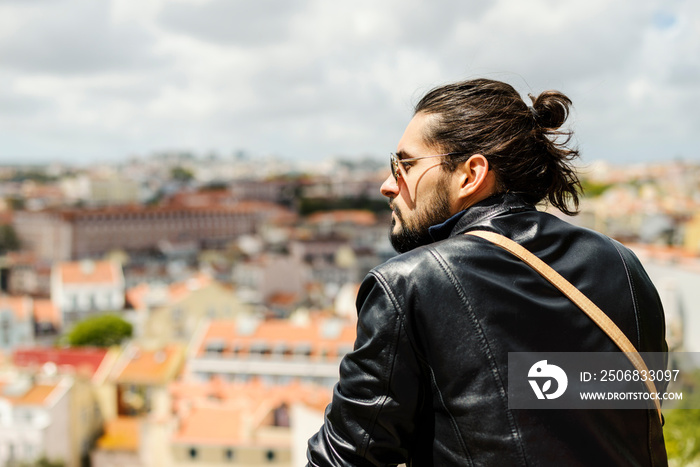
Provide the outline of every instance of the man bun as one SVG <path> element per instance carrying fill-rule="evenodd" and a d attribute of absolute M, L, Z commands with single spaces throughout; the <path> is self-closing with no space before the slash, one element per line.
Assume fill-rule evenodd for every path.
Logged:
<path fill-rule="evenodd" d="M 532 108 L 534 117 L 539 125 L 544 128 L 555 130 L 561 127 L 567 119 L 569 114 L 569 108 L 572 104 L 571 100 L 566 96 L 558 91 L 544 91 L 536 97 L 531 94 L 529 96 L 533 103 Z"/>

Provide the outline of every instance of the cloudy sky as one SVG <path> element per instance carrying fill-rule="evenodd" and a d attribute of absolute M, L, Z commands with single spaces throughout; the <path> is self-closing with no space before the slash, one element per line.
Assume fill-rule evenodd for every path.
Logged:
<path fill-rule="evenodd" d="M 394 149 L 411 115 L 411 107 L 429 88 L 452 81 L 483 76 L 507 81 L 524 94 L 558 88 L 572 98 L 575 108 L 572 121 L 585 162 L 601 159 L 618 162 L 684 159 L 700 161 L 700 3 L 696 0 L 356 0 L 349 2 L 321 0 L 0 0 L 0 163 L 113 161 L 170 149 L 227 155 L 236 151 L 317 160 L 333 155 L 383 157 Z"/>

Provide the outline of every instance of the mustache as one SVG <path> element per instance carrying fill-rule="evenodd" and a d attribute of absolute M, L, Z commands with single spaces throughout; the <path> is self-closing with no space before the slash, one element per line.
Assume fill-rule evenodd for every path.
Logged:
<path fill-rule="evenodd" d="M 395 214 L 400 215 L 399 209 L 398 208 L 393 201 L 394 200 L 390 200 L 388 204 L 390 209 L 395 213 Z"/>
<path fill-rule="evenodd" d="M 399 208 L 395 204 L 393 200 L 394 199 L 390 200 L 388 204 L 390 208 L 394 213 L 398 219 L 399 221 L 403 223 L 403 217 L 401 212 Z"/>

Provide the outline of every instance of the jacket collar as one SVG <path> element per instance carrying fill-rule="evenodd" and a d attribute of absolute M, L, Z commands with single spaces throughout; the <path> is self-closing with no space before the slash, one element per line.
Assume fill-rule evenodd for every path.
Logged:
<path fill-rule="evenodd" d="M 516 193 L 502 193 L 491 196 L 456 214 L 440 224 L 434 225 L 429 228 L 429 233 L 434 241 L 439 241 L 463 233 L 472 227 L 490 218 L 506 213 L 530 210 L 535 210 L 534 206 L 526 202 Z"/>

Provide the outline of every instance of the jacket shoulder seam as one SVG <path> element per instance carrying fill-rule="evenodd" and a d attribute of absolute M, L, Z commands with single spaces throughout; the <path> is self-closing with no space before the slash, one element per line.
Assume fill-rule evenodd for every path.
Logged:
<path fill-rule="evenodd" d="M 628 264 L 615 241 L 610 240 L 618 254 L 625 270 L 633 305 L 633 313 L 635 321 L 636 340 L 637 338 L 636 347 L 639 348 L 641 344 L 641 333 L 639 319 L 639 312 L 638 299 L 633 278 L 630 272 Z"/>

